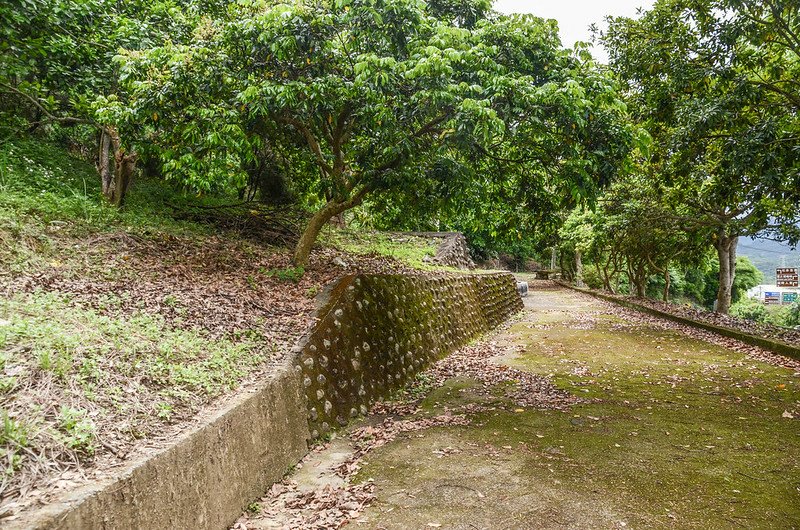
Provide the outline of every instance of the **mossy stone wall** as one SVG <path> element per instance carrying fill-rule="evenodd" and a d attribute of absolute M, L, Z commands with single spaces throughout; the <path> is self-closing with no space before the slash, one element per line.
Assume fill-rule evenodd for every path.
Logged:
<path fill-rule="evenodd" d="M 311 437 L 316 438 L 366 412 L 371 404 L 400 388 L 431 362 L 440 358 L 477 336 L 493 328 L 523 306 L 511 273 L 473 275 L 355 275 L 345 277 L 334 286 L 327 304 L 319 313 L 320 321 L 295 351 L 295 370 L 301 373 L 303 392 L 307 399 Z"/>

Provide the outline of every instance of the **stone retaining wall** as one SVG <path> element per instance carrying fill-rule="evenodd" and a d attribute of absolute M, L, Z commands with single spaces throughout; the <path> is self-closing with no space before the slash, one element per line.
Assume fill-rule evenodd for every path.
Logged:
<path fill-rule="evenodd" d="M 488 274 L 483 275 L 445 275 L 441 276 L 377 275 L 347 276 L 336 285 L 317 325 L 297 351 L 296 370 L 302 374 L 303 391 L 308 399 L 310 432 L 314 439 L 366 412 L 370 404 L 391 394 L 430 363 L 494 327 L 523 306 L 511 274 Z"/>
<path fill-rule="evenodd" d="M 0 520 L 1 527 L 15 529 L 111 530 L 176 528 L 222 530 L 230 526 L 250 502 L 259 497 L 308 451 L 308 442 L 366 410 L 371 403 L 394 392 L 427 364 L 495 326 L 523 306 L 511 274 L 457 276 L 348 276 L 336 283 L 319 313 L 320 321 L 282 365 L 250 393 L 242 393 L 208 420 L 178 437 L 173 444 L 149 456 L 128 462 L 116 475 L 75 490 L 38 510 L 13 520 Z"/>

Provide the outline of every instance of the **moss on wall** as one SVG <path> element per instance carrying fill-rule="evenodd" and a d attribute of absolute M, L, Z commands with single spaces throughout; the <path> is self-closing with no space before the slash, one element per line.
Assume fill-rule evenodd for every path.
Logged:
<path fill-rule="evenodd" d="M 361 275 L 345 277 L 334 286 L 328 302 L 319 313 L 320 321 L 297 349 L 295 367 L 300 373 L 308 407 L 311 436 L 316 438 L 366 412 L 370 404 L 391 394 L 429 364 L 497 325 L 523 306 L 511 274 L 487 274 L 483 275 L 440 275 L 436 276 L 382 275 Z"/>

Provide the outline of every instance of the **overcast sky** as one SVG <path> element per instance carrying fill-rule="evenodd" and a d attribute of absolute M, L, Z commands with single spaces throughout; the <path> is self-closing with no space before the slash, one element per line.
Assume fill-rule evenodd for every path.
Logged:
<path fill-rule="evenodd" d="M 562 42 L 566 47 L 570 47 L 577 41 L 591 41 L 591 36 L 589 29 L 590 24 L 595 23 L 602 29 L 604 17 L 608 15 L 634 17 L 639 7 L 648 9 L 653 5 L 653 0 L 496 0 L 494 6 L 496 10 L 505 13 L 531 13 L 537 16 L 548 19 L 554 19 L 558 21 Z M 604 63 L 608 57 L 600 45 L 592 49 L 593 55 Z"/>

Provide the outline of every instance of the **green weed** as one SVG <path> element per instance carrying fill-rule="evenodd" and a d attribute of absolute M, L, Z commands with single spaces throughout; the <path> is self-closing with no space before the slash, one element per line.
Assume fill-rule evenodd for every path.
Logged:
<path fill-rule="evenodd" d="M 0 418 L 2 421 L 2 431 L 0 431 L 0 445 L 12 444 L 21 447 L 28 447 L 28 432 L 24 425 L 19 421 L 12 419 L 4 409 L 0 408 Z"/>
<path fill-rule="evenodd" d="M 59 429 L 63 434 L 63 442 L 67 447 L 88 455 L 94 454 L 95 428 L 94 424 L 87 416 L 86 411 L 64 406 L 62 406 L 59 413 L 58 424 Z"/>
<path fill-rule="evenodd" d="M 13 475 L 20 467 L 22 463 L 22 450 L 29 446 L 29 436 L 27 427 L 20 421 L 12 419 L 4 409 L 0 408 L 0 421 L 2 421 L 2 430 L 0 430 L 0 460 L 5 466 L 4 475 Z"/>
<path fill-rule="evenodd" d="M 286 281 L 294 283 L 298 283 L 305 273 L 304 267 L 290 267 L 285 269 L 273 269 L 263 272 L 268 277 L 276 278 L 281 281 Z"/>
<path fill-rule="evenodd" d="M 156 409 L 158 418 L 166 421 L 170 421 L 174 410 L 172 404 L 165 402 L 160 402 L 156 404 Z"/>
<path fill-rule="evenodd" d="M 166 306 L 171 307 L 176 307 L 178 304 L 177 298 L 173 295 L 167 295 L 163 297 L 162 301 Z"/>
<path fill-rule="evenodd" d="M 16 387 L 17 381 L 16 377 L 10 376 L 4 376 L 0 378 L 0 394 L 4 394 L 12 391 Z"/>

